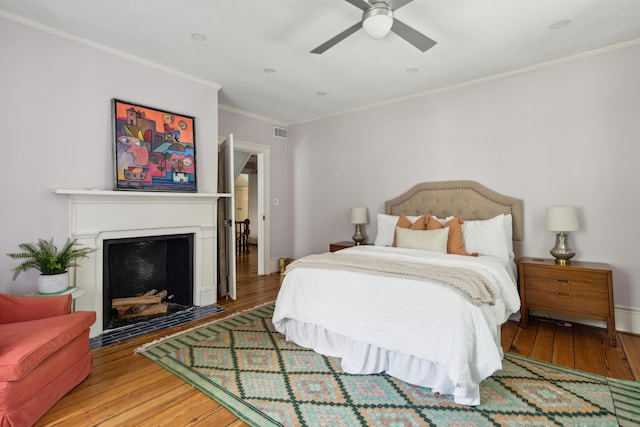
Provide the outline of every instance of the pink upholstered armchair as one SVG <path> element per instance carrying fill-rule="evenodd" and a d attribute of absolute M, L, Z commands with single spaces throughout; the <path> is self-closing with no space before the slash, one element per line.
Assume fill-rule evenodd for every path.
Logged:
<path fill-rule="evenodd" d="M 89 345 L 89 329 L 96 319 L 95 312 L 81 312 L 71 313 L 71 295 L 51 296 L 19 296 L 0 294 L 0 427 L 11 426 L 31 426 L 63 396 L 88 376 L 92 369 L 92 357 Z"/>

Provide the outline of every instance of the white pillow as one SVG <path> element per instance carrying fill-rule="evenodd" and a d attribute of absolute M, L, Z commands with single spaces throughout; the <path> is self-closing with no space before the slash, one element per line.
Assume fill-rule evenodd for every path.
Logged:
<path fill-rule="evenodd" d="M 507 241 L 507 233 L 505 227 L 505 215 L 501 214 L 488 220 L 478 220 L 464 221 L 462 228 L 465 248 L 468 253 L 476 252 L 482 255 L 488 255 L 503 258 L 510 258 L 512 252 L 509 248 Z"/>
<path fill-rule="evenodd" d="M 427 230 L 414 230 L 396 227 L 397 239 L 397 247 L 402 248 L 416 249 L 447 253 L 447 245 L 449 228 L 447 227 L 441 229 Z"/>
<path fill-rule="evenodd" d="M 504 217 L 504 226 L 507 238 L 507 244 L 510 258 L 515 260 L 515 256 L 513 248 L 513 230 L 512 215 L 507 213 Z"/>
<path fill-rule="evenodd" d="M 395 230 L 399 217 L 395 215 L 377 214 L 377 234 L 374 243 L 375 246 L 392 246 L 394 237 Z M 420 216 L 407 216 L 408 219 L 413 223 Z"/>
<path fill-rule="evenodd" d="M 440 218 L 434 215 L 429 215 L 432 217 L 436 219 L 441 225 L 445 225 L 449 220 L 453 218 L 453 216 L 444 218 Z"/>

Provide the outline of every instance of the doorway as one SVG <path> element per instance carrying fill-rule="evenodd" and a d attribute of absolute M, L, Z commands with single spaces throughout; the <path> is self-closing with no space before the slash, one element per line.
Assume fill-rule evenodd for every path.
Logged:
<path fill-rule="evenodd" d="M 248 208 L 250 223 L 249 256 L 246 256 L 247 262 L 252 262 L 254 266 L 249 268 L 259 275 L 271 274 L 270 248 L 270 147 L 265 145 L 234 139 L 234 152 L 239 153 L 249 154 L 249 159 L 242 171 L 246 172 L 248 185 Z M 241 256 L 237 256 L 237 261 L 242 262 Z M 241 220 L 240 216 L 236 215 L 236 220 Z"/>
<path fill-rule="evenodd" d="M 236 242 L 236 278 L 241 277 L 248 278 L 258 274 L 258 246 L 259 242 L 257 229 L 258 223 L 257 188 L 257 157 L 253 154 L 246 154 L 244 165 L 240 173 L 235 182 L 234 189 L 235 226 Z M 235 158 L 243 158 L 244 153 L 236 151 Z"/>

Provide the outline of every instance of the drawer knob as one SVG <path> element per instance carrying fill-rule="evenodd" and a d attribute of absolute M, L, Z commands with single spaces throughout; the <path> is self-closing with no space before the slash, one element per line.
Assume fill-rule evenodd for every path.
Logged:
<path fill-rule="evenodd" d="M 570 280 L 566 279 L 556 279 L 556 283 L 562 285 L 568 285 L 572 282 Z"/>
<path fill-rule="evenodd" d="M 569 293 L 557 292 L 557 296 L 561 298 L 571 298 L 571 294 Z"/>

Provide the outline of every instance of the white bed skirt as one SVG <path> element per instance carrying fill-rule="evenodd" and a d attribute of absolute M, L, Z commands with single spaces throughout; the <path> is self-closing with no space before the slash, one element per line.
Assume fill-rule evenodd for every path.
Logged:
<path fill-rule="evenodd" d="M 465 405 L 480 405 L 479 384 L 471 388 L 454 384 L 449 378 L 445 369 L 435 363 L 409 355 L 384 349 L 373 345 L 357 341 L 351 338 L 327 330 L 317 325 L 291 319 L 285 319 L 275 325 L 278 332 L 283 333 L 288 341 L 292 341 L 303 347 L 310 348 L 323 355 L 341 358 L 342 369 L 349 374 L 372 374 L 384 372 L 391 376 L 411 384 L 429 388 L 434 392 L 442 394 L 453 395 L 455 403 Z"/>

